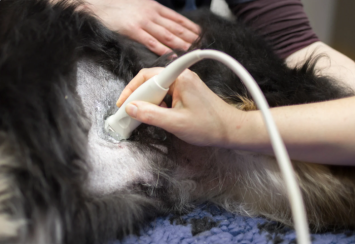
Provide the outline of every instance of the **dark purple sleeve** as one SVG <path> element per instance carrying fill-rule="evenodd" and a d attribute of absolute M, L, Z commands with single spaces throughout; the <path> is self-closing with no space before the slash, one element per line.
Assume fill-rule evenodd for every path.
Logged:
<path fill-rule="evenodd" d="M 294 52 L 319 40 L 311 27 L 307 16 L 304 11 L 303 6 L 300 0 L 257 0 L 235 5 L 230 4 L 230 7 L 238 20 L 242 21 L 252 28 L 257 31 L 271 44 L 278 56 L 284 59 Z"/>

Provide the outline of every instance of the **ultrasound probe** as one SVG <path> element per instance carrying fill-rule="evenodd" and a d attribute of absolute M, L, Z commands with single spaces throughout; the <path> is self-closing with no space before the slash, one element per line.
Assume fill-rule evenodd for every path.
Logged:
<path fill-rule="evenodd" d="M 269 134 L 274 152 L 285 181 L 289 200 L 291 207 L 297 235 L 298 243 L 306 244 L 311 243 L 308 227 L 306 214 L 300 189 L 297 183 L 295 175 L 286 149 L 269 110 L 269 106 L 261 90 L 253 78 L 243 66 L 232 57 L 222 52 L 214 50 L 195 50 L 180 57 L 167 66 L 160 74 L 153 77 L 144 83 L 133 92 L 114 115 L 110 116 L 105 122 L 105 130 L 113 137 L 118 140 L 127 139 L 135 128 L 141 123 L 128 115 L 125 110 L 127 104 L 133 101 L 146 101 L 157 105 L 161 103 L 168 91 L 169 87 L 184 70 L 202 59 L 213 59 L 221 62 L 234 71 L 242 81 L 249 91 L 262 114 Z"/>

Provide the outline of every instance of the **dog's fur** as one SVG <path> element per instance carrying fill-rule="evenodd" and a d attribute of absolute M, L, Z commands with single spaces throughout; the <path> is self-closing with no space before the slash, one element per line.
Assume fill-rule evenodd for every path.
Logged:
<path fill-rule="evenodd" d="M 83 60 L 96 67 L 100 66 L 127 83 L 143 67 L 164 66 L 170 61 L 165 57 L 159 58 L 141 45 L 108 30 L 94 17 L 83 11 L 75 11 L 76 7 L 63 3 L 51 5 L 44 0 L 1 0 L 0 5 L 0 243 L 99 243 L 121 237 L 148 218 L 171 211 L 185 211 L 202 201 L 211 201 L 231 211 L 253 216 L 261 215 L 288 225 L 292 225 L 291 215 L 283 181 L 274 158 L 251 153 L 205 147 L 201 148 L 189 145 L 160 129 L 142 125 L 126 145 L 146 159 L 152 179 L 148 180 L 137 179 L 117 190 L 99 194 L 88 187 L 91 155 L 88 149 L 88 134 L 91 128 L 90 114 L 84 104 L 87 98 L 80 95 L 76 78 L 77 67 Z M 242 63 L 257 81 L 272 107 L 329 100 L 353 95 L 353 91 L 339 85 L 329 77 L 318 76 L 314 68 L 316 59 L 311 59 L 298 68 L 290 69 L 278 58 L 264 41 L 241 23 L 232 23 L 206 12 L 194 12 L 188 16 L 202 27 L 201 38 L 193 47 L 216 49 L 228 53 Z M 294 168 L 298 178 L 306 205 L 309 222 L 314 231 L 331 228 L 355 227 L 355 192 L 354 168 L 329 166 L 299 162 L 294 162 Z M 191 67 L 212 90 L 227 102 L 238 108 L 248 110 L 256 109 L 251 96 L 236 76 L 226 67 L 214 61 L 206 60 Z"/>

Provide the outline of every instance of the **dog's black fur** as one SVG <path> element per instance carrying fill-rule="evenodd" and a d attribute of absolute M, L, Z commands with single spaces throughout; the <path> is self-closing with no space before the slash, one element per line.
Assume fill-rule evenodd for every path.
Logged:
<path fill-rule="evenodd" d="M 168 183 L 156 190 L 154 195 L 146 196 L 142 185 L 135 185 L 130 189 L 99 198 L 87 193 L 83 187 L 87 178 L 87 149 L 85 143 L 90 126 L 81 107 L 81 102 L 76 91 L 76 67 L 78 60 L 90 59 L 127 82 L 143 67 L 164 66 L 171 61 L 166 57 L 159 58 L 141 45 L 107 29 L 94 17 L 82 11 L 75 11 L 76 6 L 64 3 L 50 5 L 44 0 L 1 0 L 0 5 L 0 186 L 0 219 L 0 225 L 11 229 L 10 224 L 16 225 L 15 233 L 0 231 L 0 243 L 45 243 L 49 240 L 53 243 L 99 243 L 122 236 L 132 230 L 133 226 L 168 209 L 183 209 L 174 205 L 179 196 L 172 196 L 174 185 L 170 180 L 172 167 L 167 165 L 165 173 L 170 176 L 160 178 Z M 201 39 L 192 47 L 215 49 L 228 53 L 242 63 L 257 81 L 271 106 L 307 103 L 339 98 L 353 95 L 352 91 L 338 85 L 328 77 L 315 76 L 314 67 L 316 59 L 309 60 L 302 67 L 290 69 L 276 56 L 268 45 L 252 31 L 240 23 L 232 23 L 204 11 L 188 14 L 190 18 L 202 27 Z M 191 67 L 212 90 L 231 104 L 244 104 L 243 98 L 252 99 L 242 83 L 228 68 L 214 61 L 206 60 Z M 158 141 L 145 133 L 144 126 L 132 138 L 148 148 L 151 143 L 168 145 L 169 149 L 167 157 L 171 160 L 174 154 L 174 143 L 171 134 L 165 142 Z"/>

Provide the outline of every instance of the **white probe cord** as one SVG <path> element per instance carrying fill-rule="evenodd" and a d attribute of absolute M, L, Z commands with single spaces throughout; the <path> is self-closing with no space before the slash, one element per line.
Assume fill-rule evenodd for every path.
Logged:
<path fill-rule="evenodd" d="M 252 96 L 256 104 L 263 116 L 271 141 L 274 152 L 286 185 L 289 200 L 291 207 L 298 243 L 307 244 L 311 244 L 306 214 L 305 208 L 301 192 L 296 180 L 295 174 L 293 170 L 292 165 L 284 144 L 271 114 L 268 104 L 261 90 L 254 79 L 244 67 L 232 57 L 222 52 L 213 50 L 201 50 L 199 55 L 201 59 L 213 59 L 221 62 L 234 71 L 243 82 Z"/>

